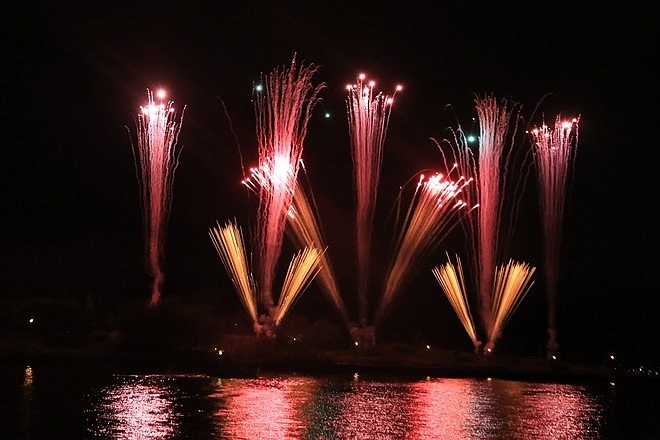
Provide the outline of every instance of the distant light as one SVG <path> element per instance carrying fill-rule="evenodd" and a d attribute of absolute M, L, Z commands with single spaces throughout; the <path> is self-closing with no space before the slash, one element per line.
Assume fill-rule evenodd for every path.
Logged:
<path fill-rule="evenodd" d="M 470 144 L 476 142 L 477 139 L 476 136 L 472 135 L 468 135 L 467 138 L 467 142 Z"/>
<path fill-rule="evenodd" d="M 326 112 L 324 115 L 324 116 L 326 119 L 330 119 L 332 115 L 331 114 L 330 112 Z"/>
<path fill-rule="evenodd" d="M 159 99 L 163 99 L 165 98 L 167 93 L 166 92 L 164 89 L 159 89 L 157 92 L 157 96 Z"/>
<path fill-rule="evenodd" d="M 614 360 L 615 358 L 615 356 L 613 355 L 608 356 L 610 357 L 610 360 Z"/>
<path fill-rule="evenodd" d="M 358 346 L 359 345 L 357 341 L 355 341 L 354 344 L 356 346 Z"/>
<path fill-rule="evenodd" d="M 552 355 L 552 360 L 557 360 L 557 356 L 556 355 Z"/>
<path fill-rule="evenodd" d="M 34 323 L 34 317 L 33 319 L 32 317 L 28 319 L 28 321 L 30 324 Z"/>
<path fill-rule="evenodd" d="M 426 345 L 426 349 L 430 349 L 431 348 L 430 345 Z"/>
<path fill-rule="evenodd" d="M 260 92 L 263 90 L 263 86 L 261 84 L 257 84 L 255 87 L 255 91 Z"/>

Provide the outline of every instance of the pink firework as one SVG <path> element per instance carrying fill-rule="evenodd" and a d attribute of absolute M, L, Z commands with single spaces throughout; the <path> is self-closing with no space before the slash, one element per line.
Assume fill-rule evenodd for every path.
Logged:
<path fill-rule="evenodd" d="M 358 287 L 359 319 L 362 326 L 366 326 L 367 316 L 367 297 L 371 244 L 372 226 L 382 163 L 383 148 L 394 96 L 381 93 L 374 94 L 375 81 L 365 82 L 365 75 L 361 74 L 355 84 L 347 86 L 347 108 L 350 139 L 353 157 L 355 188 L 356 186 L 356 238 L 358 269 Z M 396 91 L 400 91 L 403 87 L 397 86 Z"/>
<path fill-rule="evenodd" d="M 318 101 L 318 94 L 324 85 L 312 85 L 312 78 L 317 69 L 312 65 L 297 65 L 295 55 L 289 68 L 276 69 L 270 74 L 262 77 L 261 86 L 255 89 L 254 106 L 255 110 L 259 160 L 259 166 L 254 170 L 263 180 L 257 187 L 259 191 L 259 203 L 256 236 L 259 253 L 261 301 L 266 313 L 271 314 L 274 303 L 272 292 L 274 273 L 281 251 L 286 222 L 286 217 L 291 205 L 309 119 L 313 108 Z"/>
<path fill-rule="evenodd" d="M 137 125 L 138 133 L 137 146 L 139 161 L 139 177 L 143 210 L 143 221 L 145 232 L 147 262 L 152 279 L 151 306 L 159 305 L 164 277 L 162 266 L 164 238 L 171 205 L 174 174 L 178 161 L 177 141 L 183 117 L 177 122 L 173 102 L 164 102 L 165 92 L 160 90 L 157 96 L 160 101 L 155 103 L 153 93 L 148 90 L 148 104 L 142 107 L 137 117 Z"/>
<path fill-rule="evenodd" d="M 547 285 L 548 311 L 548 338 L 547 346 L 548 356 L 552 356 L 558 348 L 556 325 L 556 302 L 558 286 L 560 251 L 566 188 L 577 147 L 579 119 L 563 120 L 557 115 L 553 129 L 544 124 L 540 127 L 530 131 L 537 168 L 537 176 L 539 184 L 539 193 L 541 217 L 544 236 L 545 275 Z"/>
<path fill-rule="evenodd" d="M 503 206 L 502 195 L 505 191 L 509 176 L 504 174 L 510 167 L 510 150 L 507 146 L 515 132 L 515 127 L 512 134 L 510 126 L 513 117 L 519 111 L 519 104 L 499 101 L 491 95 L 476 96 L 475 102 L 480 128 L 479 148 L 477 157 L 478 161 L 478 197 L 479 209 L 476 218 L 477 226 L 472 229 L 476 231 L 476 247 L 474 267 L 478 269 L 477 280 L 480 303 L 480 314 L 487 332 L 492 328 L 492 306 L 493 284 L 497 263 L 501 253 L 500 247 L 503 240 L 500 234 Z"/>

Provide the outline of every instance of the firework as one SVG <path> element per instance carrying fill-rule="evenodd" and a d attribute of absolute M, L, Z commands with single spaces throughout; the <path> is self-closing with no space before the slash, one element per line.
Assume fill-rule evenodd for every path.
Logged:
<path fill-rule="evenodd" d="M 496 271 L 493 290 L 492 305 L 491 327 L 488 328 L 488 341 L 485 347 L 486 353 L 492 353 L 496 340 L 500 338 L 504 326 L 520 304 L 525 296 L 528 292 L 533 284 L 532 277 L 536 269 L 526 263 L 509 260 L 508 264 L 502 266 Z"/>
<path fill-rule="evenodd" d="M 315 247 L 321 249 L 328 249 L 317 218 L 316 210 L 312 208 L 309 197 L 308 198 L 302 185 L 298 184 L 294 193 L 293 199 L 293 203 L 289 212 L 288 223 L 295 242 L 302 247 Z M 320 260 L 320 270 L 316 278 L 324 291 L 328 296 L 337 310 L 343 318 L 345 324 L 348 324 L 348 313 L 341 296 L 334 271 L 327 252 L 321 253 Z"/>
<path fill-rule="evenodd" d="M 171 205 L 174 175 L 178 160 L 177 141 L 184 115 L 177 121 L 173 102 L 164 103 L 165 92 L 159 91 L 157 96 L 160 101 L 156 103 L 152 92 L 148 90 L 148 104 L 142 107 L 137 117 L 137 156 L 139 160 L 139 176 L 143 213 L 147 262 L 152 279 L 151 306 L 159 305 L 164 275 L 162 267 L 164 238 Z"/>
<path fill-rule="evenodd" d="M 374 93 L 375 81 L 365 82 L 365 75 L 361 74 L 355 84 L 347 86 L 347 108 L 351 146 L 352 150 L 356 191 L 356 237 L 358 268 L 358 287 L 359 319 L 362 326 L 366 326 L 367 301 L 372 225 L 382 162 L 383 147 L 390 116 L 394 95 L 389 96 L 382 93 Z M 397 86 L 396 91 L 400 91 L 403 87 Z"/>
<path fill-rule="evenodd" d="M 252 321 L 253 325 L 257 325 L 257 300 L 255 283 L 247 259 L 242 231 L 235 222 L 227 221 L 223 227 L 219 223 L 208 231 L 217 252 L 225 268 L 229 275 L 241 302 Z"/>
<path fill-rule="evenodd" d="M 423 256 L 428 255 L 459 221 L 460 214 L 466 212 L 467 203 L 461 198 L 463 188 L 471 183 L 473 179 L 460 176 L 455 182 L 438 172 L 428 177 L 420 175 L 413 197 L 406 214 L 397 241 L 394 259 L 388 271 L 382 298 L 377 309 L 375 320 L 376 324 L 381 321 L 404 282 L 412 274 L 411 269 L 417 265 Z M 456 164 L 450 173 L 456 170 Z"/>
<path fill-rule="evenodd" d="M 477 276 L 481 315 L 485 328 L 491 328 L 492 305 L 491 300 L 495 267 L 500 254 L 500 246 L 502 239 L 500 235 L 500 227 L 503 205 L 501 195 L 505 190 L 506 176 L 502 176 L 502 170 L 508 169 L 505 148 L 508 140 L 509 128 L 513 112 L 518 108 L 516 104 L 509 105 L 506 101 L 499 102 L 491 94 L 481 97 L 476 97 L 475 101 L 480 127 L 479 150 L 478 154 L 479 196 L 477 252 L 475 256 L 478 260 L 474 266 L 480 269 Z"/>
<path fill-rule="evenodd" d="M 481 343 L 478 339 L 475 324 L 470 309 L 462 266 L 460 258 L 456 255 L 456 264 L 452 263 L 447 255 L 449 261 L 443 265 L 437 266 L 432 269 L 432 273 L 440 285 L 451 305 L 473 344 L 475 351 L 479 350 Z"/>
<path fill-rule="evenodd" d="M 544 236 L 545 276 L 547 285 L 548 311 L 548 341 L 547 345 L 548 355 L 552 356 L 558 349 L 558 343 L 556 339 L 556 301 L 557 297 L 561 238 L 566 186 L 570 175 L 569 170 L 573 162 L 577 145 L 579 118 L 564 122 L 559 115 L 555 121 L 554 129 L 544 125 L 531 131 L 534 155 L 536 160 L 539 186 L 540 211 Z"/>
<path fill-rule="evenodd" d="M 273 323 L 275 327 L 281 324 L 282 320 L 295 302 L 312 281 L 317 274 L 320 268 L 321 252 L 315 248 L 306 247 L 294 256 L 289 266 L 282 288 L 279 298 L 277 308 L 273 316 Z"/>
<path fill-rule="evenodd" d="M 261 301 L 269 314 L 274 304 L 272 292 L 275 268 L 280 255 L 287 214 L 290 208 L 309 119 L 323 85 L 313 86 L 311 80 L 317 69 L 314 65 L 297 64 L 294 56 L 290 67 L 276 68 L 270 75 L 262 76 L 261 87 L 255 89 L 254 104 L 258 145 L 259 164 L 254 171 L 265 180 L 258 185 L 259 203 L 256 236 L 259 253 Z"/>

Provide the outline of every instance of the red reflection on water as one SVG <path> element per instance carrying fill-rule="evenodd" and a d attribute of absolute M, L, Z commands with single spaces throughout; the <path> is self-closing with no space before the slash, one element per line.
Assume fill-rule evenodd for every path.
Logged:
<path fill-rule="evenodd" d="M 223 381 L 221 393 L 225 396 L 225 404 L 218 414 L 223 421 L 221 428 L 224 438 L 239 439 L 257 439 L 261 440 L 274 439 L 301 439 L 306 428 L 306 422 L 303 410 L 308 401 L 313 395 L 317 381 L 309 378 L 280 378 L 274 379 L 260 378 L 248 380 L 233 380 Z"/>
<path fill-rule="evenodd" d="M 411 384 L 407 383 L 372 381 L 360 380 L 357 375 L 350 388 L 339 396 L 340 413 L 333 421 L 333 430 L 336 434 L 336 438 L 345 439 L 385 439 L 408 438 L 407 434 L 410 416 L 409 412 L 414 405 L 414 401 L 409 390 Z"/>
<path fill-rule="evenodd" d="M 415 403 L 412 407 L 414 411 L 411 434 L 408 438 L 431 439 L 453 439 L 470 438 L 468 434 L 477 422 L 477 414 L 474 410 L 474 394 L 472 388 L 473 381 L 458 379 L 427 379 L 426 381 L 414 383 L 412 387 L 415 397 Z"/>
<path fill-rule="evenodd" d="M 568 439 L 576 438 L 585 439 L 599 439 L 599 427 L 602 415 L 601 408 L 587 392 L 580 387 L 562 384 L 540 384 L 532 389 L 525 392 L 523 405 L 522 405 L 520 429 L 533 438 L 541 440 Z"/>

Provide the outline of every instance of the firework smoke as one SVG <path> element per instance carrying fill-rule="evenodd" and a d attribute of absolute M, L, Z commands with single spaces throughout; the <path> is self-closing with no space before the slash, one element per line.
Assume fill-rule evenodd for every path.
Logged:
<path fill-rule="evenodd" d="M 560 259 L 560 252 L 562 233 L 562 226 L 567 182 L 570 177 L 569 171 L 572 166 L 577 146 L 579 118 L 564 122 L 559 115 L 555 120 L 554 129 L 544 125 L 531 131 L 534 155 L 536 160 L 539 188 L 540 210 L 544 237 L 545 277 L 547 285 L 548 311 L 548 339 L 547 346 L 548 356 L 552 356 L 558 349 L 556 322 L 556 308 Z"/>
<path fill-rule="evenodd" d="M 164 103 L 165 92 L 159 91 L 157 96 L 160 101 L 156 103 L 152 92 L 148 90 L 148 104 L 142 107 L 137 117 L 137 156 L 139 160 L 139 177 L 145 238 L 147 261 L 149 273 L 152 278 L 151 307 L 156 306 L 160 302 L 162 286 L 164 282 L 163 262 L 165 233 L 170 211 L 175 170 L 178 163 L 177 141 L 183 118 L 177 122 L 173 102 Z"/>
<path fill-rule="evenodd" d="M 367 320 L 367 298 L 371 244 L 372 226 L 382 162 L 383 147 L 392 106 L 394 95 L 390 96 L 380 93 L 374 94 L 375 82 L 365 82 L 365 75 L 361 74 L 355 84 L 347 86 L 348 96 L 346 100 L 349 126 L 349 130 L 353 159 L 356 194 L 356 238 L 358 269 L 358 292 L 359 320 L 361 326 L 366 326 Z M 403 88 L 399 86 L 395 89 L 399 91 Z"/>

